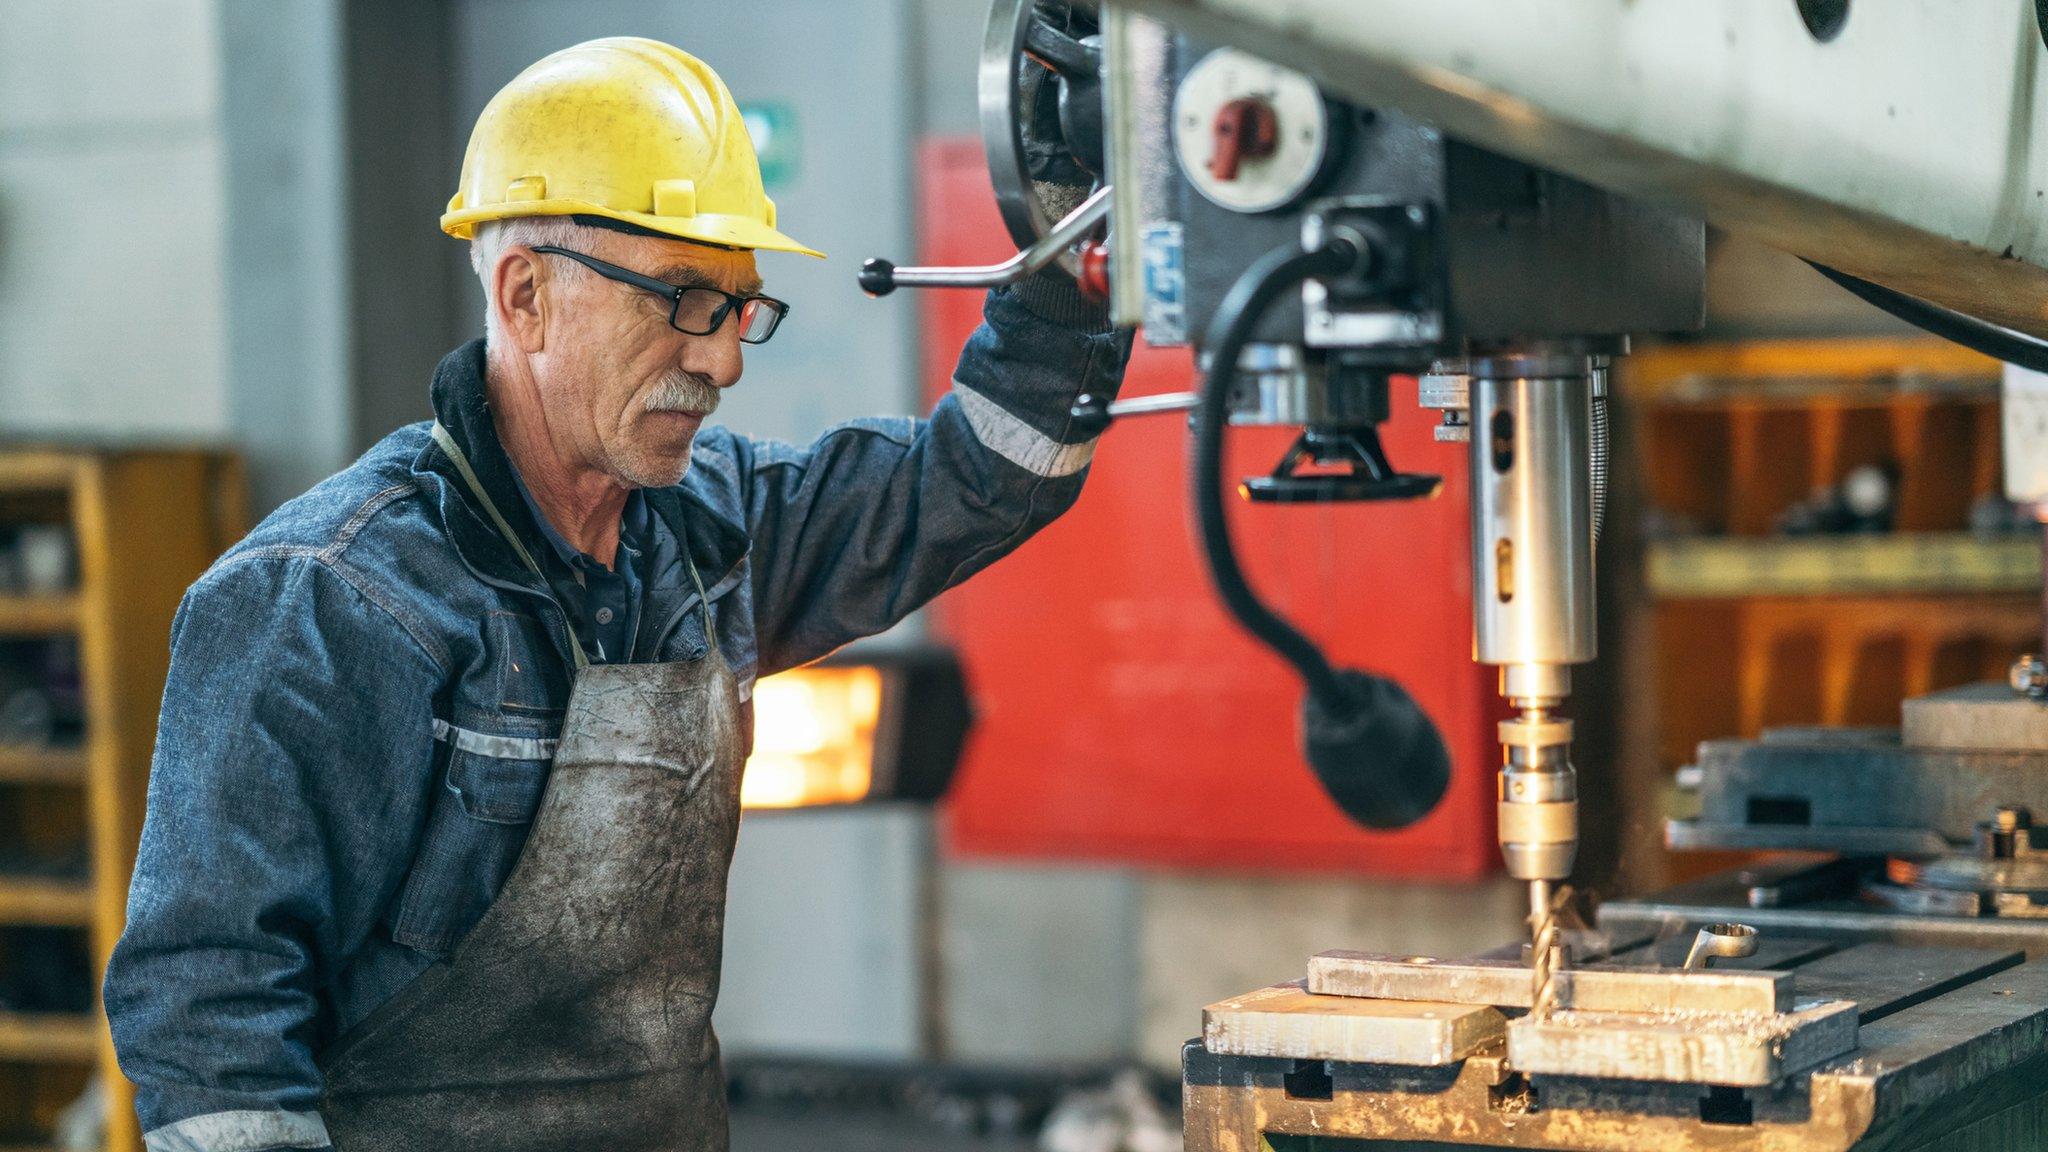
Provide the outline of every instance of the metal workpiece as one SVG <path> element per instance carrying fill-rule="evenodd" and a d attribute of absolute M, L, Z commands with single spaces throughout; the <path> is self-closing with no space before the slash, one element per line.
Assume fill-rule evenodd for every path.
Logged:
<path fill-rule="evenodd" d="M 1313 994 L 1299 980 L 1211 1004 L 1204 1009 L 1203 1043 L 1210 1052 L 1250 1056 L 1273 1056 L 1435 1067 L 1453 1063 L 1505 1040 L 1506 1020 L 1498 1010 L 1487 1005 L 1381 1000 Z"/>
<path fill-rule="evenodd" d="M 1523 1059 L 1607 1062 L 1621 1076 L 1553 1074 L 1518 1066 L 1511 1049 L 1484 1047 L 1461 1061 L 1438 1068 L 1219 1054 L 1193 1042 L 1182 1053 L 1187 1152 L 1249 1152 L 1271 1136 L 1312 1136 L 1341 1148 L 1348 1139 L 1404 1146 L 1566 1149 L 1581 1152 L 1731 1152 L 1760 1148 L 1783 1152 L 1959 1152 L 1963 1149 L 2026 1148 L 2048 1120 L 2048 972 L 2007 951 L 1862 945 L 1828 949 L 1807 941 L 1786 955 L 1801 996 L 1836 1003 L 1796 1023 L 1774 1014 L 1782 1046 L 1752 1043 L 1738 1027 L 1697 1032 L 1693 1013 L 1645 1013 L 1595 1042 L 1564 1033 L 1586 1010 L 1564 1008 L 1547 1022 L 1510 1020 L 1524 1030 Z M 1652 1063 L 1674 1060 L 1673 1074 L 1720 1067 L 1748 1079 L 1776 1075 L 1768 1085 L 1649 1081 L 1628 1047 L 1647 1029 Z M 1714 969 L 1701 972 L 1642 972 L 1677 981 L 1758 974 Z M 1508 961 L 1491 978 L 1504 995 L 1526 986 Z M 1832 1057 L 1813 1056 L 1842 1041 L 1853 1026 L 1855 1048 Z M 1594 966 L 1570 976 L 1586 982 Z"/>
<path fill-rule="evenodd" d="M 1560 972 L 1557 983 L 1557 1007 L 1588 1012 L 1772 1014 L 1790 1011 L 1794 1002 L 1794 976 L 1786 972 L 1724 968 L 1697 970 L 1591 963 Z M 1533 1005 L 1527 969 L 1511 958 L 1455 960 L 1338 950 L 1321 953 L 1310 959 L 1306 989 L 1315 994 L 1385 1000 L 1454 1003 L 1525 1009 Z"/>
<path fill-rule="evenodd" d="M 1821 1062 L 1851 1052 L 1857 1047 L 1858 1011 L 1856 1003 L 1840 1000 L 1802 999 L 1784 1014 L 1636 1013 L 1561 1011 L 1545 1016 L 1534 1014 L 1508 1023 L 1508 1063 L 1526 1075 L 1564 1076 L 1696 1085 L 1765 1088 Z"/>
<path fill-rule="evenodd" d="M 1311 960 L 1306 988 L 1315 993 L 1428 1004 L 1481 1004 L 1532 1010 L 1506 1027 L 1509 1063 L 1523 1073 L 1760 1087 L 1855 1047 L 1858 1007 L 1842 997 L 1839 982 L 1811 990 L 1798 986 L 1795 973 L 1768 970 L 1650 967 L 1660 959 L 1656 949 L 1633 949 L 1637 963 L 1597 963 L 1555 972 L 1550 1009 L 1542 1011 L 1525 970 L 1509 959 L 1448 960 L 1345 952 L 1324 953 Z M 1723 927 L 1710 937 L 1721 956 L 1798 963 L 1825 957 L 1835 949 L 1809 941 L 1788 941 L 1764 958 L 1758 933 Z M 1976 956 L 1966 968 L 1973 973 L 1989 972 L 2012 958 Z M 1922 972 L 1904 962 L 1893 969 Z"/>

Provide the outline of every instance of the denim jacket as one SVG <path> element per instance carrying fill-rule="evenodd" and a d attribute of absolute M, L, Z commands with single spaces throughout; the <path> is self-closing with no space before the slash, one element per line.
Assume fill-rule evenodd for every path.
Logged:
<path fill-rule="evenodd" d="M 517 859 L 541 795 L 570 684 L 567 624 L 560 606 L 496 533 L 422 423 L 392 433 L 351 466 L 274 512 L 188 590 L 178 613 L 126 929 L 110 961 L 103 992 L 122 1069 L 138 1088 L 138 1109 L 152 1152 L 325 1147 L 318 1052 L 450 950 L 491 902 Z M 1130 346 L 1062 283 L 1037 279 L 993 294 L 958 363 L 953 389 L 927 420 L 872 418 L 835 427 L 804 448 L 704 428 L 682 484 L 645 493 L 652 515 L 639 660 L 694 660 L 718 643 L 749 698 L 754 678 L 802 664 L 890 624 L 1014 548 L 1076 500 L 1094 444 L 1071 430 L 1067 411 L 1079 392 L 1113 393 Z M 433 405 L 502 511 L 530 542 L 540 539 L 485 407 L 481 340 L 449 354 L 433 378 Z M 715 634 L 707 637 L 683 549 L 705 581 Z"/>

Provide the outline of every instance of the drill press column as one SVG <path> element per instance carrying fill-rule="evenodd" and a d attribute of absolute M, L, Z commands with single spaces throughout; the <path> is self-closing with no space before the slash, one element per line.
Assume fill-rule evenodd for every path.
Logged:
<path fill-rule="evenodd" d="M 1553 887 L 1570 874 L 1577 847 L 1576 776 L 1570 760 L 1571 723 L 1556 713 L 1571 693 L 1571 666 L 1596 656 L 1593 574 L 1592 419 L 1594 365 L 1585 354 L 1539 354 L 1476 358 L 1470 362 L 1471 481 L 1476 660 L 1501 668 L 1501 693 L 1518 713 L 1499 728 L 1505 755 L 1498 786 L 1499 837 L 1509 875 L 1528 881 L 1540 1008 L 1557 955 L 1551 909 Z"/>

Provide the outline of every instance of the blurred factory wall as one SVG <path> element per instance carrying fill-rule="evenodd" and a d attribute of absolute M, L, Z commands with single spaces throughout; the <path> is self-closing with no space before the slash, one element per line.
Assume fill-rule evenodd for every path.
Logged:
<path fill-rule="evenodd" d="M 218 436 L 229 428 L 224 260 L 226 202 L 221 53 L 214 0 L 7 0 L 0 4 L 0 432 L 33 434 Z"/>
<path fill-rule="evenodd" d="M 346 261 L 339 0 L 5 0 L 0 3 L 0 309 L 0 434 L 57 439 L 233 441 L 249 453 L 260 502 L 268 507 L 342 465 L 350 452 Z"/>

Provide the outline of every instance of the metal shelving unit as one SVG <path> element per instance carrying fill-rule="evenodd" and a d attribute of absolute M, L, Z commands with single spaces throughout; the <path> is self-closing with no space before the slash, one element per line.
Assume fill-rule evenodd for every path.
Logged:
<path fill-rule="evenodd" d="M 1675 770 L 1691 761 L 1699 741 L 1788 725 L 1895 725 L 1901 699 L 1961 683 L 1995 678 L 2039 637 L 2043 546 L 2040 531 L 1972 532 L 1971 524 L 2013 523 L 1992 504 L 2000 489 L 1999 365 L 1988 358 L 1929 337 L 1671 343 L 1622 360 L 1615 387 L 1629 473 L 1623 479 L 1648 530 L 1636 542 L 1624 601 L 1629 631 L 1648 637 L 1622 670 L 1626 811 L 1655 811 Z M 1852 534 L 1788 534 L 1834 485 L 1865 466 L 1879 469 L 1891 486 L 1888 512 Z M 1626 831 L 1631 886 L 1656 887 L 1733 863 L 1722 857 L 1667 856 L 1653 822 Z"/>

